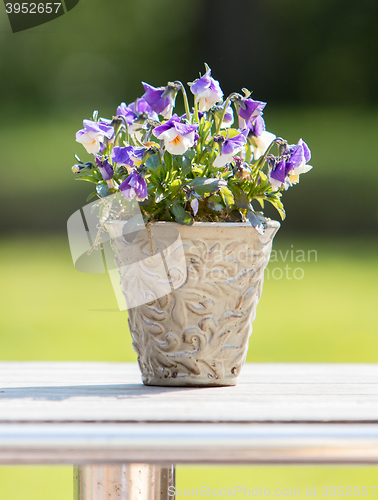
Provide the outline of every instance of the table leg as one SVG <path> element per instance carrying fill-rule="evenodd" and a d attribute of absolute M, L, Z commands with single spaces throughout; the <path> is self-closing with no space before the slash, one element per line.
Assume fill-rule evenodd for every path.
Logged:
<path fill-rule="evenodd" d="M 174 500 L 175 476 L 175 466 L 162 467 L 158 465 L 150 464 L 122 464 L 120 465 L 92 465 L 78 466 L 74 467 L 74 500 Z"/>

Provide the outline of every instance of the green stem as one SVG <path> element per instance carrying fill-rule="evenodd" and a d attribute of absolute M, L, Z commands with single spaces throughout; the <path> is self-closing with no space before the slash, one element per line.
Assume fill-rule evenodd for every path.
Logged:
<path fill-rule="evenodd" d="M 226 111 L 227 108 L 230 101 L 234 95 L 235 94 L 230 94 L 227 98 L 224 104 L 224 105 L 221 116 L 220 115 L 220 120 L 216 129 L 215 136 L 219 134 L 221 127 Z"/>
<path fill-rule="evenodd" d="M 128 129 L 128 124 L 124 116 L 121 116 L 122 121 L 123 120 L 125 131 L 125 138 L 127 143 L 130 144 L 131 141 L 130 140 L 131 138 Z"/>
<path fill-rule="evenodd" d="M 193 119 L 198 123 L 199 123 L 198 106 L 198 104 L 195 100 L 194 105 L 194 112 Z"/>
<path fill-rule="evenodd" d="M 189 122 L 191 119 L 191 117 L 189 107 L 188 99 L 186 91 L 184 85 L 179 81 L 174 82 L 177 83 L 180 87 L 183 95 L 184 103 L 187 119 Z"/>
<path fill-rule="evenodd" d="M 256 173 L 260 170 L 261 170 L 265 163 L 267 157 L 273 145 L 276 143 L 277 139 L 274 139 L 270 144 L 262 157 L 260 158 L 255 166 L 254 171 L 255 169 Z"/>
<path fill-rule="evenodd" d="M 224 105 L 220 118 L 219 122 L 216 128 L 216 130 L 213 136 L 213 141 L 211 153 L 210 152 L 208 166 L 209 168 L 214 155 L 216 144 L 215 140 L 214 142 L 214 137 L 218 135 L 220 131 L 221 127 L 228 105 L 231 100 L 237 94 L 233 93 L 227 97 L 227 98 L 224 104 Z"/>
<path fill-rule="evenodd" d="M 269 146 L 264 154 L 258 161 L 254 168 L 255 176 L 254 182 L 252 188 L 250 189 L 250 193 L 254 193 L 253 192 L 257 184 L 258 178 L 258 173 L 263 167 L 270 150 L 274 144 L 275 144 L 277 139 L 274 139 Z"/>

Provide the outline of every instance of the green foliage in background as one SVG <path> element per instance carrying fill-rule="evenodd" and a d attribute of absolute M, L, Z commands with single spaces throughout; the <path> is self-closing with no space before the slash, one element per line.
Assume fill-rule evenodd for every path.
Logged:
<path fill-rule="evenodd" d="M 227 93 L 242 80 L 264 101 L 348 105 L 355 103 L 370 105 L 377 103 L 378 69 L 376 63 L 378 32 L 375 25 L 378 14 L 378 3 L 371 0 L 348 2 L 341 0 L 320 0 L 309 2 L 298 0 L 240 0 L 232 4 L 227 0 L 159 0 L 113 1 L 110 9 L 104 0 L 80 0 L 79 4 L 66 15 L 48 24 L 15 35 L 11 33 L 4 5 L 0 3 L 0 43 L 4 48 L 0 62 L 1 74 L 7 76 L 0 79 L 0 105 L 24 106 L 47 109 L 56 107 L 64 113 L 86 103 L 93 110 L 94 104 L 128 100 L 139 93 L 137 83 L 143 79 L 157 86 L 164 84 L 174 73 L 182 81 L 188 81 L 205 59 L 225 84 Z"/>
<path fill-rule="evenodd" d="M 226 498 L 245 499 L 252 498 L 248 493 L 244 496 L 244 489 L 270 490 L 270 497 L 262 498 L 284 498 L 274 496 L 273 491 L 287 489 L 290 493 L 286 498 L 331 498 L 330 494 L 326 497 L 322 495 L 326 490 L 322 487 L 327 486 L 329 493 L 332 486 L 342 486 L 345 492 L 347 486 L 357 487 L 368 486 L 369 498 L 376 499 L 377 489 L 372 498 L 370 485 L 377 485 L 378 467 L 296 467 L 280 466 L 268 467 L 264 466 L 256 467 L 236 466 L 230 467 L 223 466 L 217 467 L 206 466 L 202 467 L 180 466 L 176 470 L 176 489 L 182 496 L 176 496 L 176 500 L 183 498 L 208 498 L 208 496 L 197 497 L 195 491 L 193 496 L 184 496 L 184 489 L 191 491 L 206 486 L 206 491 L 218 489 L 228 489 L 234 492 L 236 487 L 241 487 L 243 492 Z M 73 470 L 71 466 L 59 467 L 0 467 L 0 500 L 72 500 Z M 307 497 L 307 488 L 312 490 L 316 489 L 316 495 L 312 497 Z M 293 490 L 300 490 L 300 495 Z"/>
<path fill-rule="evenodd" d="M 307 240 L 285 239 L 281 227 L 274 243 L 275 254 L 266 272 L 263 294 L 258 308 L 247 361 L 330 362 L 378 362 L 378 337 L 375 318 L 376 294 L 378 275 L 378 241 L 344 239 L 331 241 L 316 239 Z M 0 289 L 0 301 L 3 305 L 0 321 L 0 351 L 2 360 L 77 360 L 136 361 L 136 355 L 133 351 L 127 325 L 127 312 L 119 312 L 108 274 L 85 274 L 74 270 L 67 241 L 64 237 L 18 238 L 3 240 L 0 246 L 0 275 L 7 286 Z"/>

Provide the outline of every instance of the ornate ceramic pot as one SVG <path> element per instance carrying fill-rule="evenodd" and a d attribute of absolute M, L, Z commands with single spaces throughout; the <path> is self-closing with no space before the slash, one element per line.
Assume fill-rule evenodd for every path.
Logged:
<path fill-rule="evenodd" d="M 262 236 L 248 223 L 195 223 L 191 226 L 165 222 L 154 223 L 146 230 L 124 233 L 124 221 L 112 221 L 108 228 L 121 279 L 121 285 L 128 307 L 130 329 L 144 384 L 163 386 L 224 386 L 235 385 L 247 354 L 248 342 L 262 290 L 264 270 L 268 263 L 274 236 L 280 226 L 277 221 L 270 221 Z"/>

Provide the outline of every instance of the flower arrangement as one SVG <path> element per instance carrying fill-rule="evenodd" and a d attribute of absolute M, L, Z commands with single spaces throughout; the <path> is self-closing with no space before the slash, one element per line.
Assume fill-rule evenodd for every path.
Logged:
<path fill-rule="evenodd" d="M 263 231 L 265 218 L 253 205 L 254 199 L 263 210 L 265 201 L 270 202 L 278 211 L 283 220 L 285 213 L 281 198 L 282 192 L 298 182 L 300 174 L 308 172 L 312 168 L 308 163 L 312 155 L 307 145 L 302 139 L 293 145 L 267 131 L 262 114 L 267 103 L 251 99 L 249 90 L 242 89 L 243 95 L 234 92 L 224 100 L 219 82 L 212 78 L 210 68 L 206 65 L 206 73 L 188 85 L 194 97 L 194 106 L 190 107 L 184 85 L 180 81 L 170 82 L 164 87 L 156 87 L 143 83 L 145 93 L 129 106 L 122 102 L 112 120 L 97 117 L 99 112 L 94 112 L 92 120 L 83 120 L 84 128 L 76 133 L 76 140 L 84 146 L 87 152 L 94 155 L 94 161 L 83 162 L 76 156 L 78 163 L 72 167 L 77 179 L 96 184 L 95 191 L 90 194 L 87 201 L 95 197 L 103 198 L 120 191 L 126 199 L 137 199 L 146 222 L 169 221 L 190 225 L 195 221 L 240 222 L 250 221 L 259 231 Z M 178 91 L 182 92 L 186 114 L 179 116 L 173 112 Z"/>

